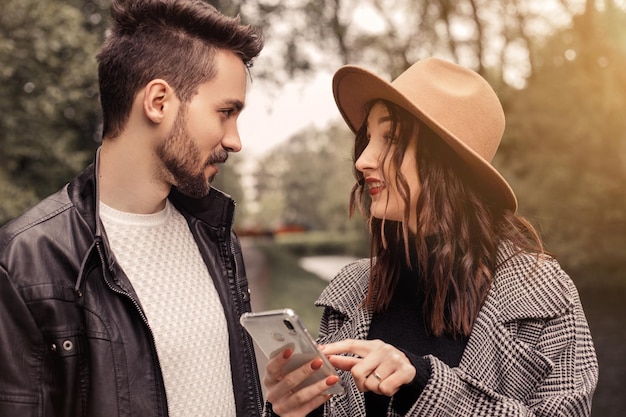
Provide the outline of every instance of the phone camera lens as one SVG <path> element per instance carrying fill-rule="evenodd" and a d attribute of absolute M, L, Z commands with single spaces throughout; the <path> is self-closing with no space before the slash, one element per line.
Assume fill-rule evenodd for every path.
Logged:
<path fill-rule="evenodd" d="M 283 322 L 287 328 L 291 331 L 294 331 L 294 329 L 293 325 L 289 320 L 285 319 Z"/>

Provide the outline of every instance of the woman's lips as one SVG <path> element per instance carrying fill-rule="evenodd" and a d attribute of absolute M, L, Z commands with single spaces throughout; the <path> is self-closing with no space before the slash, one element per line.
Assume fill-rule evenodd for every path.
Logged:
<path fill-rule="evenodd" d="M 381 181 L 375 178 L 367 178 L 365 181 L 367 185 L 369 190 L 370 196 L 374 196 L 382 192 L 385 187 L 384 183 Z"/>

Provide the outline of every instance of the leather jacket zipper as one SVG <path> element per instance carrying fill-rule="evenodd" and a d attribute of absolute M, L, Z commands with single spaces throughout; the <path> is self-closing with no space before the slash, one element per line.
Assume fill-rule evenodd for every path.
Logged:
<path fill-rule="evenodd" d="M 164 382 L 162 380 L 160 360 L 159 359 L 155 338 L 152 330 L 143 311 L 136 300 L 132 295 L 113 286 L 109 280 L 105 272 L 103 276 L 106 284 L 110 290 L 129 299 L 133 304 L 147 328 L 151 338 L 154 356 L 154 362 L 155 368 L 159 373 L 156 377 L 157 384 L 160 379 L 162 381 L 161 392 L 165 392 Z M 102 242 L 100 237 L 98 235 L 96 242 L 96 248 L 99 256 L 102 263 L 103 271 L 107 271 L 111 272 L 108 268 L 101 246 Z M 165 416 L 169 415 L 169 412 L 167 404 L 167 398 L 165 395 Z"/>
<path fill-rule="evenodd" d="M 240 283 L 240 274 L 239 276 L 240 267 L 237 263 L 237 258 L 235 255 L 235 246 L 232 238 L 228 234 L 230 249 L 235 267 L 234 278 L 237 291 L 241 288 Z M 258 382 L 260 379 L 258 368 L 256 361 L 251 361 L 252 371 L 255 375 L 252 379 L 256 397 L 255 398 L 263 399 L 262 391 Z M 251 355 L 251 358 L 256 358 L 256 353 L 249 337 L 245 333 L 243 338 L 246 348 Z M 239 294 L 238 304 L 239 304 L 238 312 L 239 316 L 243 313 L 242 294 Z M 230 231 L 234 226 L 234 218 L 236 206 L 233 202 L 233 214 L 230 220 Z M 264 406 L 261 401 L 257 403 L 257 410 L 259 411 L 259 415 L 262 415 Z M 240 329 L 241 333 L 245 330 Z"/>

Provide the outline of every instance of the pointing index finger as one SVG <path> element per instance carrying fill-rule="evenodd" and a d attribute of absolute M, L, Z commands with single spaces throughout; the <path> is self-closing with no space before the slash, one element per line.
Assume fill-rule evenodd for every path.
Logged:
<path fill-rule="evenodd" d="M 363 357 L 367 356 L 371 351 L 371 341 L 360 340 L 352 339 L 346 339 L 341 341 L 332 343 L 326 344 L 320 347 L 322 351 L 325 355 L 335 355 L 345 353 L 351 353 Z"/>

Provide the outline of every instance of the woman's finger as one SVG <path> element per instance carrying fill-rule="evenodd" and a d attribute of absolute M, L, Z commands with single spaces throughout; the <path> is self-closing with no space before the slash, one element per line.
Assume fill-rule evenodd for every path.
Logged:
<path fill-rule="evenodd" d="M 304 417 L 330 399 L 332 395 L 322 394 L 329 386 L 324 380 L 319 382 L 302 390 L 292 394 L 272 403 L 272 410 L 274 414 L 283 417 Z"/>
<path fill-rule="evenodd" d="M 411 367 L 407 367 L 405 368 L 399 369 L 386 376 L 381 376 L 381 379 L 377 385 L 375 391 L 376 393 L 388 396 L 392 396 L 397 393 L 401 386 L 410 382 L 415 378 L 415 368 Z"/>
<path fill-rule="evenodd" d="M 264 386 L 270 387 L 274 385 L 280 381 L 283 377 L 282 370 L 284 366 L 290 359 L 293 353 L 293 349 L 289 347 L 282 351 L 277 354 L 267 362 L 265 375 L 263 379 Z"/>
<path fill-rule="evenodd" d="M 317 358 L 304 364 L 290 372 L 282 376 L 272 385 L 265 385 L 268 387 L 267 400 L 273 403 L 286 396 L 292 396 L 296 393 L 299 393 L 298 388 L 302 382 L 322 367 L 322 359 Z M 306 399 L 307 402 L 310 399 Z"/>
<path fill-rule="evenodd" d="M 394 395 L 402 385 L 409 383 L 415 378 L 416 370 L 404 353 L 394 348 L 392 351 L 388 352 L 383 356 L 384 360 L 380 361 L 377 366 L 370 371 L 364 384 L 365 389 L 372 391 L 379 394 L 390 396 Z M 353 367 L 353 376 L 355 371 Z"/>
<path fill-rule="evenodd" d="M 272 404 L 272 408 L 275 413 L 281 416 L 304 416 L 328 400 L 330 395 L 323 394 L 328 388 L 338 383 L 339 379 L 336 375 L 330 376 L 308 386 L 299 388 L 301 382 L 321 367 L 321 360 L 317 359 L 300 367 L 288 374 L 278 383 L 275 386 L 268 389 L 266 397 L 268 401 Z"/>
<path fill-rule="evenodd" d="M 370 391 L 389 396 L 395 394 L 401 386 L 412 381 L 415 375 L 415 369 L 404 353 L 393 346 L 378 340 L 348 340 L 332 343 L 322 346 L 321 350 L 327 355 L 331 363 L 337 368 L 351 373 L 356 386 L 362 392 Z M 360 356 L 340 356 L 347 353 Z"/>
<path fill-rule="evenodd" d="M 327 357 L 330 363 L 336 368 L 345 371 L 349 371 L 356 365 L 363 359 L 352 356 L 331 355 Z"/>
<path fill-rule="evenodd" d="M 366 340 L 346 339 L 342 341 L 326 344 L 320 347 L 324 354 L 329 355 L 348 353 L 354 354 L 363 357 L 367 356 L 371 351 L 381 347 L 380 346 L 384 344 L 381 340 Z"/>
<path fill-rule="evenodd" d="M 376 368 L 366 376 L 364 380 L 364 391 L 371 391 L 380 394 L 380 390 L 379 389 L 380 385 L 385 377 L 379 373 L 379 372 Z"/>

